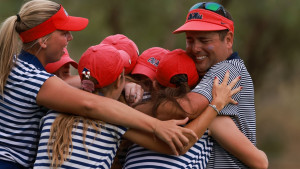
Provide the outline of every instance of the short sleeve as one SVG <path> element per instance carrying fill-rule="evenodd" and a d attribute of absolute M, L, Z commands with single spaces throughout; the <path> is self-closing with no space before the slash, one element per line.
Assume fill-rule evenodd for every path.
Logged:
<path fill-rule="evenodd" d="M 237 77 L 240 76 L 241 72 L 237 67 L 230 63 L 224 61 L 217 64 L 212 67 L 211 68 L 205 75 L 201 80 L 197 86 L 191 91 L 202 95 L 208 99 L 210 103 L 213 100 L 212 95 L 213 82 L 215 77 L 219 78 L 220 83 L 222 82 L 226 71 L 230 71 L 229 83 Z M 238 105 L 229 104 L 223 108 L 218 115 L 227 115 L 234 116 L 238 115 Z M 232 98 L 238 102 L 240 98 L 240 94 L 238 93 L 232 96 Z M 236 87 L 240 86 L 240 82 L 239 81 L 234 87 L 233 89 L 238 88 Z"/>

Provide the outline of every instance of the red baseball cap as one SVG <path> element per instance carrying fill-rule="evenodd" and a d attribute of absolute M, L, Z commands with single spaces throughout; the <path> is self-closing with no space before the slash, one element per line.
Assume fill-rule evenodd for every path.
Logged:
<path fill-rule="evenodd" d="M 159 83 L 164 86 L 169 87 L 176 87 L 176 85 L 171 83 L 170 82 L 171 78 L 176 75 L 179 74 L 186 74 L 188 78 L 188 84 L 190 87 L 194 86 L 198 82 L 199 78 L 195 64 L 193 60 L 188 56 L 184 50 L 180 49 L 176 49 L 168 53 L 161 59 L 157 69 L 156 78 Z"/>
<path fill-rule="evenodd" d="M 185 24 L 184 24 L 173 32 L 174 33 L 179 33 L 187 31 L 214 31 L 223 30 L 227 29 L 233 32 L 234 32 L 234 22 L 229 19 L 212 11 L 207 10 L 203 9 L 194 9 L 190 11 L 189 11 L 188 15 L 187 15 Z"/>
<path fill-rule="evenodd" d="M 125 74 L 129 74 L 131 72 L 135 65 L 137 61 L 139 55 L 139 51 L 137 45 L 130 39 L 126 36 L 122 34 L 114 34 L 116 35 L 111 35 L 105 38 L 100 44 L 108 44 L 114 46 L 116 49 L 125 51 L 130 57 L 130 58 L 129 62 L 130 66 L 125 68 Z"/>
<path fill-rule="evenodd" d="M 84 75 L 91 76 L 97 80 L 98 84 L 95 84 L 95 88 L 101 88 L 106 86 L 109 85 L 115 81 L 122 72 L 124 68 L 124 62 L 121 55 L 123 55 L 117 49 L 110 45 L 105 45 L 101 44 L 103 45 L 97 45 L 89 47 L 82 55 L 78 65 L 78 72 L 80 76 L 80 77 L 82 81 L 83 76 L 81 75 Z"/>
<path fill-rule="evenodd" d="M 153 47 L 144 51 L 139 57 L 136 64 L 131 73 L 132 74 L 141 74 L 146 76 L 150 78 L 152 81 L 155 80 L 156 76 L 156 71 L 160 61 L 163 56 L 169 52 L 169 50 L 159 47 Z"/>
<path fill-rule="evenodd" d="M 64 54 L 59 61 L 58 61 L 51 63 L 50 63 L 45 66 L 45 70 L 49 73 L 54 73 L 60 68 L 64 65 L 68 63 L 70 63 L 73 67 L 77 69 L 78 68 L 78 64 L 72 59 L 70 57 L 67 49 L 65 47 L 64 49 Z"/>
<path fill-rule="evenodd" d="M 65 9 L 60 5 L 60 8 L 57 13 L 56 13 L 47 20 L 40 24 L 26 31 L 20 33 L 21 40 L 25 43 L 27 43 L 40 38 L 53 32 L 56 30 L 73 31 L 79 31 L 84 29 L 88 24 L 88 19 L 84 18 L 78 17 L 69 16 Z"/>

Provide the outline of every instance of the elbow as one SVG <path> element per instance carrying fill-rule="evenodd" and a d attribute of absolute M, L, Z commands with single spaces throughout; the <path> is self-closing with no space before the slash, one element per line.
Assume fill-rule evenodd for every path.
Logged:
<path fill-rule="evenodd" d="M 262 157 L 254 163 L 252 167 L 249 168 L 258 169 L 268 169 L 269 165 L 268 159 L 266 155 L 263 151 L 261 151 L 262 155 Z"/>
<path fill-rule="evenodd" d="M 263 157 L 260 163 L 260 168 L 263 169 L 267 169 L 269 166 L 269 164 L 267 156 L 262 150 L 261 152 L 263 156 Z"/>
<path fill-rule="evenodd" d="M 266 157 L 265 160 L 260 163 L 260 169 L 268 169 L 269 165 L 268 159 Z"/>
<path fill-rule="evenodd" d="M 268 169 L 269 164 L 267 159 L 265 162 L 258 163 L 254 166 L 256 167 L 252 167 L 250 168 L 257 169 Z"/>
<path fill-rule="evenodd" d="M 269 165 L 268 160 L 266 160 L 266 161 L 258 163 L 257 163 L 252 167 L 249 168 L 256 169 L 268 169 Z"/>

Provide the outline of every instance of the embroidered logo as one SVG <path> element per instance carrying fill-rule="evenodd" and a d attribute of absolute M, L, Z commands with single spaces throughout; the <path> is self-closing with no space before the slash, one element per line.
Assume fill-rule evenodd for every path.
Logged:
<path fill-rule="evenodd" d="M 82 73 L 85 77 L 85 78 L 89 79 L 90 77 L 90 71 L 86 68 L 84 68 L 82 72 Z"/>
<path fill-rule="evenodd" d="M 146 61 L 148 62 L 156 67 L 158 66 L 159 62 L 159 60 L 158 60 L 153 57 L 150 58 Z"/>
<path fill-rule="evenodd" d="M 196 13 L 190 13 L 188 19 L 188 20 L 195 19 L 203 19 L 203 15 L 198 13 L 199 12 L 194 12 Z"/>

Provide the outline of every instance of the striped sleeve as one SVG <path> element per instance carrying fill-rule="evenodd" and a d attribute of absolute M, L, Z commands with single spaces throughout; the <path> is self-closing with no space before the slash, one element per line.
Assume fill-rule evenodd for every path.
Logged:
<path fill-rule="evenodd" d="M 211 102 L 213 98 L 212 97 L 212 91 L 214 79 L 215 77 L 219 78 L 220 83 L 222 82 L 226 71 L 230 71 L 229 83 L 237 77 L 241 75 L 241 70 L 231 63 L 224 62 L 220 62 L 214 66 L 210 69 L 199 83 L 192 91 L 193 92 L 198 93 L 204 96 Z M 238 105 L 229 104 L 223 108 L 220 112 L 219 115 L 224 115 L 237 116 L 239 111 L 238 110 Z M 232 98 L 238 102 L 239 102 L 240 98 L 240 93 L 236 93 Z M 238 83 L 233 87 L 236 88 L 242 84 L 239 80 Z"/>

